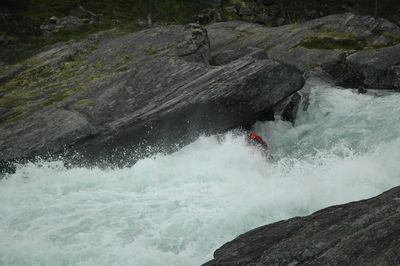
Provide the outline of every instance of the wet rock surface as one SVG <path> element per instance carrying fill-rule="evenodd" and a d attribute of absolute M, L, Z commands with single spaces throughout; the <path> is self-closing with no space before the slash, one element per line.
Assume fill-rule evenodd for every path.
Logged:
<path fill-rule="evenodd" d="M 116 162 L 115 150 L 132 147 L 138 150 L 149 145 L 164 147 L 176 143 L 186 143 L 202 133 L 215 133 L 238 127 L 250 125 L 257 120 L 263 120 L 277 102 L 303 87 L 303 79 L 300 72 L 294 68 L 265 58 L 263 51 L 256 51 L 220 66 L 210 66 L 210 45 L 206 30 L 195 24 L 155 28 L 115 38 L 108 37 L 111 33 L 93 36 L 86 41 L 65 43 L 53 47 L 18 65 L 18 72 L 0 87 L 4 94 L 0 101 L 1 105 L 6 107 L 6 111 L 0 114 L 0 159 L 4 161 L 31 157 L 36 155 L 59 154 L 68 151 L 78 151 L 95 161 L 105 157 Z"/>
<path fill-rule="evenodd" d="M 252 230 L 225 244 L 214 252 L 214 259 L 204 265 L 210 266 L 215 265 L 397 265 L 400 261 L 400 240 L 398 236 L 400 232 L 400 187 L 396 187 L 374 198 L 326 208 L 306 217 L 298 217 L 264 226 Z"/>

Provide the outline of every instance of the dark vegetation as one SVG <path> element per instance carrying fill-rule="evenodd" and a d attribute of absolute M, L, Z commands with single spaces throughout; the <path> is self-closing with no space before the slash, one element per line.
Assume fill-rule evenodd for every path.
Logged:
<path fill-rule="evenodd" d="M 72 39 L 80 39 L 92 33 L 112 28 L 116 28 L 124 32 L 131 32 L 144 28 L 148 22 L 148 16 L 151 15 L 151 22 L 153 26 L 169 24 L 182 24 L 199 21 L 200 15 L 211 11 L 220 13 L 222 20 L 243 20 L 260 23 L 269 26 L 292 23 L 325 16 L 330 14 L 348 12 L 380 16 L 400 25 L 400 0 L 221 0 L 85 0 L 0 0 L 0 38 L 7 36 L 12 36 L 11 41 L 0 43 L 0 60 L 9 63 L 14 63 L 22 60 L 36 53 L 44 46 Z M 91 18 L 90 14 L 79 8 L 80 6 L 96 14 L 102 14 L 102 20 L 95 23 L 81 25 L 47 36 L 43 35 L 40 26 L 52 16 L 60 18 L 68 16 L 75 16 L 81 18 Z M 334 45 L 352 46 L 358 43 L 351 42 Z M 316 46 L 315 40 L 311 40 L 306 46 Z M 200 21 L 204 23 L 211 21 Z"/>
<path fill-rule="evenodd" d="M 122 31 L 127 32 L 135 31 L 143 28 L 143 24 L 137 22 L 140 20 L 145 20 L 149 10 L 149 0 L 2 0 L 0 3 L 0 36 L 12 36 L 18 38 L 17 42 L 5 45 L 0 45 L 0 60 L 9 63 L 14 63 L 22 60 L 38 52 L 41 47 L 63 41 L 82 38 L 92 33 L 112 28 L 117 28 Z M 152 9 L 152 16 L 155 22 L 160 25 L 167 24 L 183 24 L 195 21 L 195 17 L 199 10 L 205 9 L 208 6 L 196 0 L 153 0 Z M 40 29 L 40 25 L 47 21 L 51 16 L 55 16 L 59 18 L 70 16 L 76 16 L 80 18 L 90 18 L 89 13 L 82 10 L 79 6 L 96 14 L 102 14 L 102 19 L 97 23 L 80 25 L 48 36 L 43 35 Z"/>
<path fill-rule="evenodd" d="M 383 17 L 391 21 L 400 25 L 400 1 L 396 0 L 269 0 L 259 0 L 254 3 L 273 3 L 270 5 L 266 5 L 266 9 L 273 9 L 281 15 L 287 22 L 289 21 L 293 23 L 304 18 L 314 18 L 338 13 L 349 12 L 357 13 L 363 15 L 367 15 Z M 237 2 L 251 2 L 249 1 L 234 1 Z"/>

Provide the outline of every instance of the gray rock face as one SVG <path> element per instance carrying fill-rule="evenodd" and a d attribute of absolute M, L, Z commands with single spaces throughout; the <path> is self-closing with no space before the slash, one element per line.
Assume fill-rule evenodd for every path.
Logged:
<path fill-rule="evenodd" d="M 211 49 L 211 64 L 216 65 L 220 65 L 228 63 L 241 57 L 249 54 L 253 52 L 255 47 L 256 48 L 264 50 L 266 42 L 266 36 L 267 28 L 254 24 L 237 21 L 230 22 L 224 22 L 212 24 L 206 27 L 210 41 Z"/>
<path fill-rule="evenodd" d="M 246 126 L 263 119 L 276 103 L 301 88 L 304 82 L 300 72 L 293 68 L 265 58 L 263 51 L 256 51 L 220 66 L 209 66 L 210 47 L 207 31 L 196 24 L 150 29 L 116 38 L 107 37 L 107 33 L 79 43 L 68 43 L 56 46 L 22 63 L 18 74 L 0 87 L 4 94 L 0 100 L 0 104 L 6 107 L 6 111 L 0 114 L 0 160 L 10 160 L 38 155 L 62 153 L 64 149 L 80 152 L 90 158 L 113 157 L 115 149 L 134 147 L 136 151 L 148 145 L 166 147 L 171 144 L 191 140 L 202 133 L 215 133 L 242 126 Z"/>
<path fill-rule="evenodd" d="M 356 72 L 356 74 L 362 78 L 364 84 L 369 88 L 390 88 L 400 90 L 398 85 L 399 77 L 396 71 L 396 67 L 400 65 L 400 43 L 398 45 L 377 50 L 363 51 L 358 52 L 351 55 L 346 58 L 350 69 Z"/>
<path fill-rule="evenodd" d="M 384 19 L 380 18 L 375 19 L 374 17 L 368 16 L 361 16 L 349 13 L 344 14 L 332 15 L 310 21 L 303 23 L 311 27 L 318 26 L 318 30 L 325 31 L 346 33 L 347 34 L 355 34 L 352 36 L 357 37 L 366 38 L 385 32 L 391 32 L 394 34 L 399 34 L 400 32 L 398 27 L 394 24 Z"/>
<path fill-rule="evenodd" d="M 207 27 L 212 48 L 211 57 L 211 63 L 216 65 L 223 64 L 250 53 L 256 48 L 265 50 L 269 58 L 293 66 L 302 71 L 308 70 L 319 66 L 334 77 L 337 85 L 356 88 L 363 87 L 378 89 L 397 89 L 399 81 L 397 73 L 393 68 L 400 64 L 398 57 L 400 53 L 399 43 L 400 39 L 400 27 L 383 19 L 377 19 L 367 16 L 358 16 L 351 14 L 341 14 L 329 16 L 299 24 L 287 25 L 279 27 L 268 28 L 244 22 L 226 22 L 213 24 Z"/>
<path fill-rule="evenodd" d="M 264 226 L 252 230 L 238 237 L 215 251 L 213 260 L 204 265 L 398 265 L 400 261 L 400 240 L 399 236 L 400 230 L 400 187 L 396 187 L 374 198 L 370 199 L 327 208 L 305 217 L 298 217 Z"/>

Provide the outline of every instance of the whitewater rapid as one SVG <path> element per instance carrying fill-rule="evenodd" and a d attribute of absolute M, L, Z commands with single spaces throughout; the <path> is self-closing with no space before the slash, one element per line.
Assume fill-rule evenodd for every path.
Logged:
<path fill-rule="evenodd" d="M 121 169 L 111 169 L 65 168 L 62 161 L 48 162 L 20 165 L 15 173 L 0 181 L 0 265 L 198 265 L 212 258 L 212 251 L 238 235 L 258 226 L 300 215 L 306 215 L 328 206 L 371 197 L 400 184 L 400 94 L 388 94 L 382 97 L 371 95 L 360 95 L 351 90 L 342 90 L 337 88 L 319 87 L 311 91 L 308 111 L 300 110 L 295 126 L 280 120 L 255 124 L 253 129 L 267 141 L 274 158 L 268 161 L 247 145 L 244 135 L 232 132 L 219 136 L 203 136 L 175 153 L 168 155 L 159 154 L 139 161 L 132 167 Z"/>

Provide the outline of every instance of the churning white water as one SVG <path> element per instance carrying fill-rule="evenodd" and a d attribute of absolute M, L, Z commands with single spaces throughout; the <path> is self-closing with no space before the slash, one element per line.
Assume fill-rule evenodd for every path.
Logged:
<path fill-rule="evenodd" d="M 141 160 L 132 167 L 118 170 L 106 170 L 81 168 L 65 169 L 62 162 L 49 162 L 20 166 L 16 173 L 0 181 L 0 265 L 198 265 L 212 258 L 213 251 L 227 241 L 255 227 L 299 215 L 306 215 L 324 207 L 374 196 L 400 183 L 400 94 L 392 94 L 381 97 L 357 94 L 351 91 L 332 88 L 314 88 L 310 97 L 310 105 L 307 112 L 301 111 L 295 126 L 279 120 L 265 123 L 257 123 L 253 128 L 268 141 L 273 158 L 270 162 L 247 146 L 244 135 L 228 133 L 222 137 L 203 137 L 173 154 L 156 156 Z"/>

